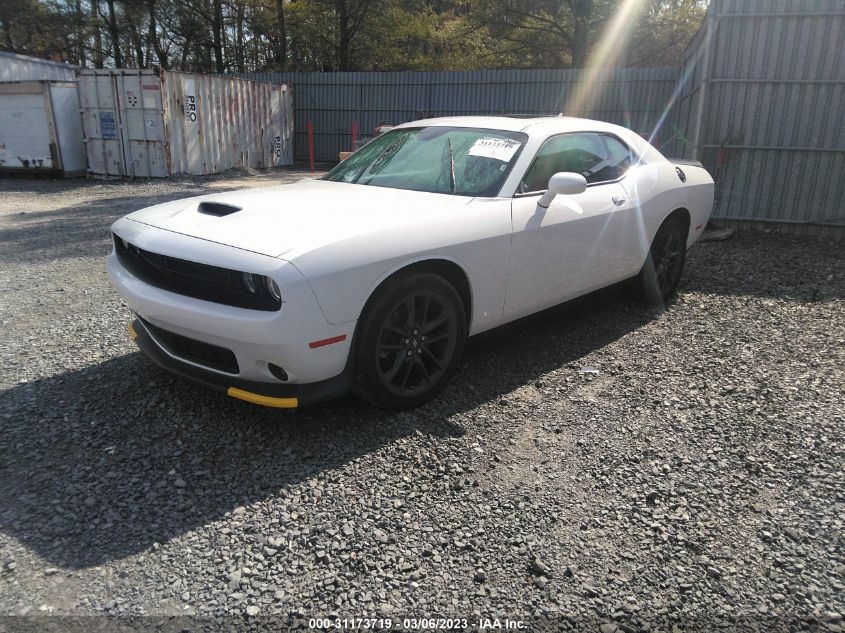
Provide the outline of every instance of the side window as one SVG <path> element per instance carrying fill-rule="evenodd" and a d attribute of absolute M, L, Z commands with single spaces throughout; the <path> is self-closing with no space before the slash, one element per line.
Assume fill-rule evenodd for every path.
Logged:
<path fill-rule="evenodd" d="M 615 180 L 622 177 L 629 168 L 637 162 L 638 158 L 630 149 L 614 136 L 608 135 L 603 135 L 602 138 L 607 149 L 607 164 L 594 174 L 597 182 L 604 181 Z"/>
<path fill-rule="evenodd" d="M 546 190 L 550 177 L 556 172 L 574 172 L 583 175 L 588 183 L 598 183 L 619 179 L 638 158 L 621 142 L 613 136 L 593 133 L 574 133 L 561 135 L 550 139 L 542 146 L 519 187 L 520 193 Z"/>
<path fill-rule="evenodd" d="M 553 174 L 559 172 L 574 172 L 584 175 L 588 182 L 592 182 L 591 176 L 595 170 L 606 163 L 606 150 L 599 135 L 594 133 L 575 133 L 561 135 L 547 140 L 540 150 L 526 173 L 520 188 L 521 192 L 543 191 L 547 189 L 548 181 Z"/>

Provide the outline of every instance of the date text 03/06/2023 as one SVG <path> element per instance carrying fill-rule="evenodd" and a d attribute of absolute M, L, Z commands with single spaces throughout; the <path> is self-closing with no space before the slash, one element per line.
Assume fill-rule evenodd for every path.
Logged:
<path fill-rule="evenodd" d="M 506 618 L 480 618 L 471 620 L 467 618 L 404 618 L 400 619 L 386 618 L 310 618 L 308 623 L 310 629 L 323 630 L 464 630 L 527 630 L 527 624 L 521 620 Z"/>

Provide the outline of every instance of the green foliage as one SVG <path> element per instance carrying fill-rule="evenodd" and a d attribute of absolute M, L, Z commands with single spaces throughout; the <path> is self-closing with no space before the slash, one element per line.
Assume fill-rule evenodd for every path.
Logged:
<path fill-rule="evenodd" d="M 65 59 L 85 65 L 113 65 L 118 53 L 124 66 L 163 67 L 201 72 L 285 70 L 452 70 L 498 68 L 555 68 L 584 66 L 622 4 L 636 2 L 635 11 L 611 63 L 628 66 L 673 65 L 702 22 L 707 0 L 0 0 L 0 48 L 41 56 Z"/>
<path fill-rule="evenodd" d="M 64 16 L 66 7 L 59 4 L 49 4 L 35 0 L 0 0 L 0 47 L 6 50 L 56 59 L 64 59 L 68 45 L 73 39 Z"/>

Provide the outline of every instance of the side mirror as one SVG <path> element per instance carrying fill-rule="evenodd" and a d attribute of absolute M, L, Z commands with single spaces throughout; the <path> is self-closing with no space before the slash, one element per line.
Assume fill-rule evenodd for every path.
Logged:
<path fill-rule="evenodd" d="M 556 195 L 571 195 L 583 193 L 587 187 L 587 183 L 585 177 L 580 174 L 572 172 L 559 172 L 552 175 L 549 181 L 547 190 L 540 199 L 537 204 L 541 207 L 548 208 Z"/>

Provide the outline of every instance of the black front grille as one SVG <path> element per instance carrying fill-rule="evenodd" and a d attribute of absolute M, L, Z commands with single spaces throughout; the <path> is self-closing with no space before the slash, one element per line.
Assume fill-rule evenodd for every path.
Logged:
<path fill-rule="evenodd" d="M 143 250 L 113 234 L 117 258 L 123 267 L 136 277 L 153 286 L 179 294 L 208 301 L 244 308 L 266 311 L 280 310 L 281 304 L 280 300 L 273 296 L 263 282 L 264 278 L 256 275 L 255 292 L 251 292 L 244 285 L 244 272 L 194 262 Z"/>
<path fill-rule="evenodd" d="M 239 374 L 239 368 L 236 357 L 231 350 L 218 346 L 199 341 L 168 331 L 156 326 L 141 318 L 143 324 L 161 346 L 175 356 L 210 368 L 232 374 Z"/>

